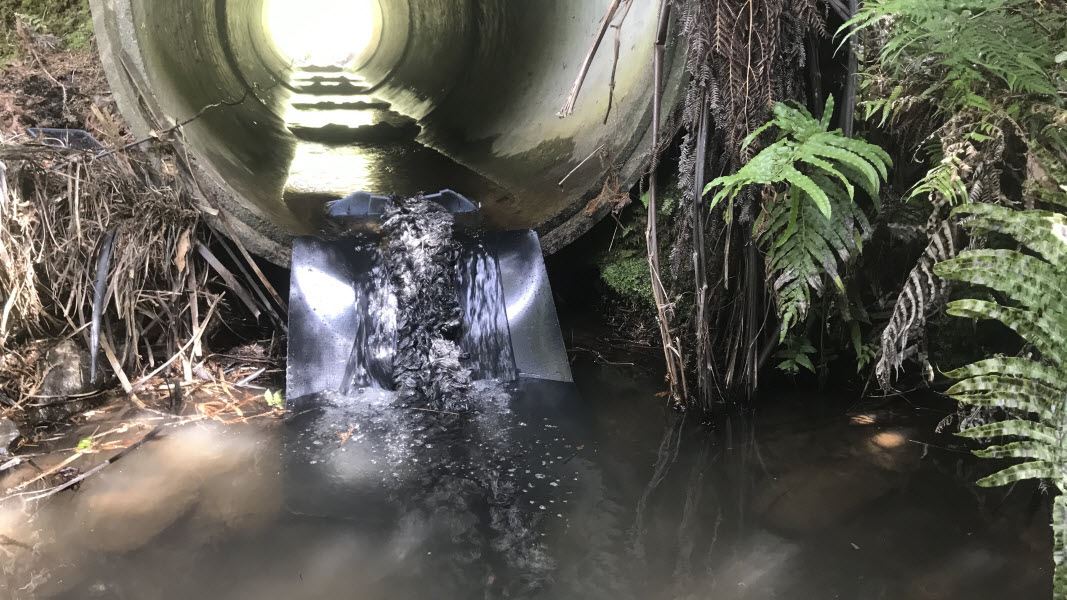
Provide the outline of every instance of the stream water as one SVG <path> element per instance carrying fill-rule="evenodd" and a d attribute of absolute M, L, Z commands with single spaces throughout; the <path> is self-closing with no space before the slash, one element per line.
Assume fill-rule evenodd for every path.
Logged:
<path fill-rule="evenodd" d="M 0 512 L 4 560 L 3 598 L 125 599 L 396 598 L 732 599 L 737 598 L 1049 598 L 1051 558 L 1046 501 L 1033 487 L 981 492 L 970 484 L 983 468 L 948 437 L 931 433 L 939 415 L 904 403 L 847 414 L 836 400 L 789 388 L 763 395 L 758 414 L 724 419 L 713 431 L 662 408 L 657 378 L 632 367 L 575 362 L 576 387 L 531 381 L 507 393 L 475 387 L 481 409 L 475 414 L 453 415 L 398 408 L 386 393 L 305 399 L 288 421 L 271 427 L 198 425 L 167 433 L 44 507 L 31 520 L 13 506 Z"/>
<path fill-rule="evenodd" d="M 720 417 L 713 428 L 664 407 L 662 375 L 637 363 L 589 362 L 598 352 L 575 354 L 575 384 L 517 377 L 496 260 L 477 243 L 453 244 L 451 215 L 417 202 L 387 215 L 385 251 L 368 253 L 365 287 L 357 290 L 359 323 L 340 392 L 289 399 L 289 417 L 267 425 L 191 424 L 163 432 L 73 490 L 56 495 L 40 506 L 0 505 L 0 597 L 115 600 L 402 599 L 458 600 L 520 598 L 603 600 L 732 599 L 989 599 L 1050 597 L 1051 563 L 1048 499 L 1032 484 L 985 492 L 971 483 L 987 470 L 951 435 L 933 433 L 942 413 L 924 400 L 862 405 L 783 384 L 753 401 L 759 411 Z M 608 336 L 567 329 L 572 340 Z"/>

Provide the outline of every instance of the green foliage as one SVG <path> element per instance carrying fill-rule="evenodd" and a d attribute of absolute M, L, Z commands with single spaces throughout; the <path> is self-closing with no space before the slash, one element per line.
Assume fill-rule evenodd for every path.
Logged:
<path fill-rule="evenodd" d="M 789 336 L 784 341 L 781 347 L 774 357 L 779 360 L 777 368 L 786 373 L 796 375 L 803 369 L 815 374 L 815 367 L 811 357 L 818 351 L 807 338 L 799 336 Z"/>
<path fill-rule="evenodd" d="M 927 170 L 907 196 L 928 198 L 931 206 L 928 249 L 914 267 L 894 307 L 890 324 L 884 329 L 879 367 L 879 382 L 886 388 L 906 356 L 923 357 L 916 350 L 928 317 L 938 311 L 947 298 L 948 287 L 929 272 L 934 260 L 950 259 L 958 250 L 954 223 L 945 220 L 949 207 L 970 203 L 1009 205 L 1023 200 L 1067 207 L 1067 63 L 1060 59 L 1067 44 L 1067 1 L 1055 0 L 868 0 L 842 30 L 851 32 L 842 39 L 858 36 L 865 63 L 861 86 L 867 118 L 891 129 L 904 151 L 927 161 Z M 1026 171 L 1006 169 L 1007 164 L 1026 161 Z M 1023 178 L 1022 194 L 1013 179 Z"/>
<path fill-rule="evenodd" d="M 92 437 L 88 437 L 80 439 L 76 447 L 76 451 L 79 453 L 88 453 L 92 451 L 94 444 Z"/>
<path fill-rule="evenodd" d="M 623 298 L 638 304 L 651 305 L 652 301 L 652 292 L 648 265 L 646 256 L 633 253 L 626 253 L 626 255 L 615 259 L 601 267 L 600 274 L 602 281 L 612 290 Z"/>
<path fill-rule="evenodd" d="M 1061 492 L 1067 492 L 1067 215 L 1038 210 L 1018 211 L 993 205 L 977 204 L 956 209 L 955 216 L 965 218 L 970 229 L 1013 237 L 1027 251 L 994 249 L 969 250 L 936 266 L 935 271 L 942 278 L 985 287 L 997 292 L 1004 302 L 972 299 L 957 300 L 948 305 L 949 315 L 999 321 L 1019 334 L 1032 347 L 1035 357 L 991 357 L 950 372 L 949 376 L 960 380 L 947 393 L 963 404 L 1004 409 L 1010 417 L 961 431 L 960 436 L 977 439 L 1010 438 L 975 453 L 986 458 L 1016 458 L 1025 460 L 978 481 L 981 486 L 1003 486 L 1025 479 L 1049 479 Z M 1056 565 L 1055 584 L 1057 598 L 1067 597 L 1067 566 L 1063 545 L 1067 512 L 1062 495 L 1056 499 L 1053 514 Z"/>
<path fill-rule="evenodd" d="M 970 108 L 987 111 L 1006 100 L 989 92 L 1002 88 L 1013 95 L 1056 97 L 1067 74 L 1067 67 L 1057 58 L 1064 49 L 1063 31 L 1067 31 L 1067 14 L 1058 0 L 1039 2 L 1032 0 L 868 0 L 842 29 L 855 32 L 873 29 L 890 30 L 879 50 L 878 62 L 884 74 L 901 84 L 917 76 L 932 74 L 928 86 L 919 93 L 945 110 L 954 111 Z M 907 100 L 905 89 L 897 85 L 892 93 L 868 104 L 868 112 L 881 114 L 884 122 L 894 104 Z"/>
<path fill-rule="evenodd" d="M 823 275 L 827 275 L 839 291 L 845 289 L 839 264 L 846 264 L 859 253 L 870 228 L 866 218 L 855 202 L 855 186 L 877 199 L 882 181 L 886 179 L 891 159 L 881 148 L 862 140 L 848 138 L 838 131 L 829 131 L 833 105 L 831 97 L 820 120 L 803 109 L 779 104 L 774 107 L 774 118 L 745 138 L 744 145 L 749 145 L 762 133 L 772 128 L 778 131 L 778 138 L 734 174 L 717 178 L 705 187 L 705 195 L 717 189 L 711 201 L 712 208 L 724 201 L 731 202 L 751 185 L 769 185 L 784 189 L 764 209 L 756 223 L 756 238 L 766 253 L 766 270 L 776 297 L 783 341 L 793 325 L 804 320 L 810 307 L 812 292 L 820 296 L 824 290 Z"/>
<path fill-rule="evenodd" d="M 58 36 L 69 48 L 78 49 L 86 47 L 92 39 L 93 34 L 91 17 L 88 0 L 0 0 L 0 60 L 11 57 L 15 51 L 15 20 L 21 18 L 26 25 L 39 32 Z"/>
<path fill-rule="evenodd" d="M 878 118 L 881 125 L 896 119 L 903 128 L 922 121 L 922 107 L 945 122 L 930 135 L 937 162 L 913 190 L 912 195 L 936 194 L 954 204 L 967 201 L 967 180 L 984 158 L 1002 150 L 1008 128 L 1022 139 L 1040 163 L 1052 170 L 1067 158 L 1067 41 L 1067 2 L 1058 0 L 868 0 L 841 31 L 864 32 L 876 40 L 877 59 L 864 75 L 865 107 L 868 118 Z"/>
<path fill-rule="evenodd" d="M 283 392 L 279 390 L 277 391 L 268 390 L 264 391 L 264 400 L 269 406 L 277 410 L 284 409 L 285 399 Z"/>

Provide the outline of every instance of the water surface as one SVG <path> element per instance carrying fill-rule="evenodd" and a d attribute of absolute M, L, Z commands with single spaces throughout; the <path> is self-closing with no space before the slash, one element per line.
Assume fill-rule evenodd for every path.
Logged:
<path fill-rule="evenodd" d="M 990 469 L 969 457 L 951 437 L 931 433 L 940 415 L 903 402 L 849 413 L 836 400 L 790 388 L 766 394 L 756 415 L 725 418 L 712 430 L 663 408 L 657 377 L 626 366 L 576 362 L 576 387 L 533 381 L 511 390 L 484 388 L 478 414 L 437 413 L 400 407 L 384 392 L 305 399 L 290 420 L 268 426 L 195 425 L 169 432 L 27 517 L 22 508 L 8 505 L 0 513 L 3 598 L 218 599 L 288 598 L 433 599 L 509 598 L 655 599 L 828 598 L 1049 598 L 1051 566 L 1047 500 L 1030 485 L 1007 492 L 978 490 L 969 483 Z"/>

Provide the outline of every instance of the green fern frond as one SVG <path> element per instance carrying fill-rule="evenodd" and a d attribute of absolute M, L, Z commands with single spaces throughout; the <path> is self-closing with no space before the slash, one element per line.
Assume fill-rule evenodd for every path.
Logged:
<path fill-rule="evenodd" d="M 711 200 L 712 208 L 724 201 L 731 202 L 750 185 L 770 185 L 785 188 L 763 211 L 755 226 L 755 237 L 766 253 L 766 269 L 776 300 L 781 327 L 780 336 L 784 340 L 789 329 L 806 318 L 813 294 L 821 295 L 824 290 L 823 278 L 827 275 L 839 291 L 844 288 L 840 265 L 849 263 L 861 250 L 863 240 L 870 234 L 870 224 L 855 202 L 855 187 L 876 198 L 892 162 L 888 154 L 878 146 L 829 130 L 834 105 L 831 97 L 820 120 L 803 109 L 780 104 L 774 107 L 772 120 L 758 128 L 743 141 L 746 146 L 768 130 L 777 130 L 777 138 L 734 174 L 717 178 L 706 186 L 704 194 L 715 192 Z"/>
<path fill-rule="evenodd" d="M 963 404 L 1006 409 L 1014 417 L 966 429 L 958 434 L 971 439 L 1016 438 L 975 452 L 979 457 L 1005 459 L 1025 459 L 976 482 L 982 486 L 1003 486 L 1027 479 L 1050 480 L 1061 492 L 1067 492 L 1067 216 L 1047 211 L 1015 211 L 992 204 L 973 204 L 957 208 L 954 212 L 970 229 L 1010 236 L 1034 255 L 1015 250 L 968 250 L 934 268 L 939 277 L 985 287 L 998 293 L 1005 304 L 984 300 L 959 300 L 948 305 L 950 315 L 997 320 L 1015 331 L 1037 351 L 1037 357 L 992 357 L 947 373 L 960 380 L 947 393 Z M 1056 499 L 1053 514 L 1056 572 L 1054 578 L 1055 597 L 1067 598 L 1067 555 L 1064 550 L 1066 508 L 1062 495 Z"/>
<path fill-rule="evenodd" d="M 1054 96 L 1058 94 L 1057 67 L 1055 60 L 1067 22 L 1067 17 L 1052 2 L 1046 9 L 1035 8 L 1033 0 L 868 0 L 857 13 L 839 32 L 852 32 L 843 36 L 843 41 L 861 31 L 877 28 L 887 28 L 891 31 L 880 50 L 879 63 L 899 81 L 907 81 L 906 73 L 937 71 L 927 95 L 939 96 L 942 103 L 955 111 L 964 107 L 994 106 L 998 97 L 988 91 L 1001 86 L 1013 95 Z"/>
<path fill-rule="evenodd" d="M 829 117 L 833 112 L 833 99 L 829 98 L 822 119 L 815 119 L 807 111 L 778 103 L 773 110 L 774 118 L 753 132 L 744 142 L 745 147 L 761 134 L 771 128 L 779 130 L 778 139 L 759 153 L 736 173 L 718 178 L 707 184 L 704 190 L 705 195 L 718 188 L 711 201 L 712 209 L 724 200 L 734 200 L 747 186 L 758 185 L 786 184 L 799 188 L 829 219 L 831 209 L 829 196 L 812 179 L 811 174 L 820 174 L 839 180 L 852 199 L 854 181 L 874 196 L 879 188 L 879 178 L 885 179 L 892 161 L 888 154 L 878 146 L 859 140 L 849 138 L 836 131 L 829 131 Z M 802 172 L 799 166 L 805 166 L 808 173 Z"/>

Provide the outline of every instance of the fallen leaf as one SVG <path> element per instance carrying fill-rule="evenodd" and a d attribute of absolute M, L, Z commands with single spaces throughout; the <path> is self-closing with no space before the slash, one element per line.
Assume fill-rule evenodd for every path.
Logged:
<path fill-rule="evenodd" d="M 184 273 L 187 266 L 187 257 L 191 247 L 191 229 L 188 228 L 182 232 L 179 238 L 174 263 L 178 270 L 179 274 Z"/>

